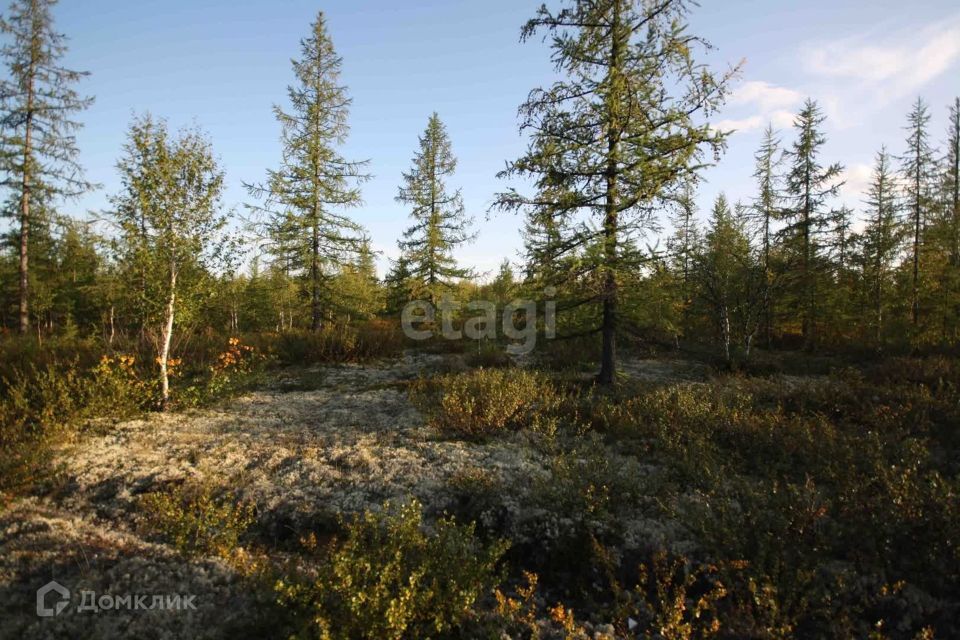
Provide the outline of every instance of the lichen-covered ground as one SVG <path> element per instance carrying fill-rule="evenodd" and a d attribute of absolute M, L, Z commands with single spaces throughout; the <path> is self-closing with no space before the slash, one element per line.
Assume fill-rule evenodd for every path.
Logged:
<path fill-rule="evenodd" d="M 0 516 L 0 638 L 135 638 L 222 637 L 227 629 L 242 630 L 256 603 L 240 577 L 223 561 L 212 558 L 187 560 L 143 531 L 137 496 L 194 480 L 216 484 L 257 505 L 257 534 L 268 549 L 288 549 L 304 533 L 341 513 L 379 507 L 386 501 L 417 497 L 432 514 L 457 508 L 457 480 L 478 473 L 502 488 L 497 504 L 486 515 L 522 538 L 525 519 L 543 516 L 522 510 L 526 492 L 549 477 L 548 460 L 520 434 L 479 444 L 438 437 L 408 400 L 406 383 L 424 373 L 463 366 L 456 356 L 408 355 L 397 361 L 378 365 L 323 367 L 277 373 L 260 389 L 207 410 L 154 416 L 101 428 L 61 447 L 59 480 L 46 493 L 17 501 Z M 194 595 L 195 610 L 78 611 L 82 590 L 111 595 Z M 637 361 L 625 365 L 626 374 L 645 381 L 692 379 L 703 373 L 685 362 Z M 36 590 L 52 579 L 72 590 L 70 605 L 57 617 L 41 618 L 36 615 Z M 624 519 L 643 537 L 666 537 L 665 526 L 638 513 L 624 513 Z M 631 459 L 622 459 L 623 473 L 640 475 L 653 472 Z M 616 451 L 607 453 L 617 463 Z"/>

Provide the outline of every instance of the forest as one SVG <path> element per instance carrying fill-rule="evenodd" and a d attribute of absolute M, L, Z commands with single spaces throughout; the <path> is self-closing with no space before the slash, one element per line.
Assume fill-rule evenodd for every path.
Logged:
<path fill-rule="evenodd" d="M 782 130 L 769 123 L 749 167 L 753 197 L 698 206 L 706 169 L 722 162 L 732 131 L 715 126 L 742 77 L 739 65 L 716 70 L 711 45 L 688 26 L 699 7 L 690 0 L 558 0 L 535 8 L 516 32 L 556 68 L 518 107 L 517 126 L 526 150 L 504 164 L 488 211 L 468 211 L 457 172 L 456 138 L 437 112 L 428 115 L 395 193 L 410 218 L 384 273 L 362 214 L 371 161 L 346 153 L 352 103 L 333 24 L 320 12 L 290 44 L 289 86 L 272 113 L 282 152 L 263 176 L 227 176 L 209 134 L 198 125 L 174 130 L 162 114 L 134 113 L 115 157 L 119 188 L 85 218 L 66 214 L 67 204 L 102 187 L 87 180 L 77 135 L 95 99 L 81 91 L 87 72 L 70 69 L 69 39 L 56 28 L 57 0 L 14 0 L 0 18 L 0 216 L 0 638 L 453 638 L 538 639 L 851 638 L 927 640 L 960 636 L 960 100 L 934 106 L 919 95 L 898 130 L 880 132 L 866 196 L 856 209 L 839 202 L 846 166 L 826 152 L 827 110 L 811 95 Z M 487 275 L 459 257 L 484 223 L 517 225 L 524 249 Z M 244 182 L 244 208 L 226 208 L 227 181 Z"/>

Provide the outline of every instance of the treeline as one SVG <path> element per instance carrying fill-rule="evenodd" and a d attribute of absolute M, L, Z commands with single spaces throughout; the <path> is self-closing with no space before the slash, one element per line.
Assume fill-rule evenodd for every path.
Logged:
<path fill-rule="evenodd" d="M 728 134 L 710 126 L 738 70 L 716 75 L 696 60 L 707 45 L 684 28 L 692 3 L 670 0 L 655 9 L 638 2 L 568 2 L 556 13 L 544 7 L 522 29 L 522 39 L 548 32 L 561 80 L 533 92 L 520 110 L 521 130 L 528 134 L 529 148 L 500 175 L 535 184 L 533 194 L 510 189 L 496 196 L 494 208 L 524 214 L 525 253 L 516 277 L 508 261 L 492 284 L 478 286 L 476 275 L 456 262 L 456 250 L 472 238 L 472 222 L 454 178 L 457 164 L 449 135 L 437 113 L 430 116 L 396 198 L 410 210 L 411 225 L 398 243 L 399 257 L 381 281 L 369 235 L 349 213 L 362 205 L 362 184 L 369 179 L 368 161 L 343 157 L 351 100 L 340 76 L 341 64 L 321 13 L 302 42 L 285 103 L 273 111 L 281 130 L 282 156 L 262 180 L 245 184 L 251 197 L 246 217 L 223 210 L 224 175 L 202 130 L 170 131 L 163 120 L 145 113 L 132 121 L 118 163 L 121 184 L 108 209 L 83 222 L 60 214 L 63 203 L 97 187 L 84 179 L 75 137 L 81 112 L 93 103 L 74 89 L 86 73 L 67 70 L 65 39 L 53 28 L 53 0 L 14 0 L 0 26 L 7 40 L 0 53 L 9 75 L 0 88 L 0 172 L 9 227 L 0 256 L 0 325 L 8 334 L 96 336 L 108 344 L 133 340 L 152 345 L 162 369 L 177 347 L 176 335 L 193 332 L 285 332 L 392 316 L 412 299 L 554 297 L 559 301 L 560 337 L 593 341 L 603 383 L 616 375 L 618 342 L 657 339 L 675 344 L 712 343 L 729 360 L 748 357 L 752 348 L 863 349 L 954 346 L 960 309 L 960 206 L 959 202 L 960 100 L 950 106 L 950 127 L 938 147 L 927 106 L 919 99 L 908 118 L 907 138 L 892 151 L 880 149 L 869 194 L 858 212 L 836 203 L 843 167 L 822 156 L 824 117 L 813 100 L 802 107 L 790 136 L 769 129 L 756 157 L 756 197 L 741 204 L 718 198 L 706 224 L 694 205 L 699 175 L 721 154 Z"/>

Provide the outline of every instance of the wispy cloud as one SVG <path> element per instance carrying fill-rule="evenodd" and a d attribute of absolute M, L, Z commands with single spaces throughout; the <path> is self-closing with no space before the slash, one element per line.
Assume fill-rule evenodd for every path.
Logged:
<path fill-rule="evenodd" d="M 858 99 L 865 97 L 874 106 L 882 106 L 894 100 L 916 93 L 928 83 L 953 68 L 960 60 L 960 15 L 922 28 L 902 27 L 895 29 L 877 30 L 837 41 L 816 43 L 805 47 L 802 53 L 802 60 L 808 73 L 821 79 L 843 83 L 843 88 L 859 94 Z"/>
<path fill-rule="evenodd" d="M 728 107 L 751 114 L 742 117 L 725 119 L 714 124 L 716 130 L 743 132 L 760 129 L 771 123 L 777 128 L 784 128 L 793 125 L 794 113 L 790 109 L 803 101 L 803 95 L 799 92 L 789 88 L 778 86 L 762 81 L 746 81 L 735 90 L 728 101 Z"/>

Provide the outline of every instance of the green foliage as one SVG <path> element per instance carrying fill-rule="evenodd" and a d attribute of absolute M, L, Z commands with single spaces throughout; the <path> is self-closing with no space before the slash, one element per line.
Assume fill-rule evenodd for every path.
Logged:
<path fill-rule="evenodd" d="M 147 530 L 156 533 L 180 552 L 188 556 L 213 555 L 227 559 L 233 557 L 240 547 L 240 541 L 246 531 L 255 521 L 254 505 L 248 503 L 236 502 L 228 495 L 217 495 L 215 488 L 209 484 L 200 483 L 186 486 L 178 486 L 166 491 L 151 493 L 142 496 L 140 504 Z"/>
<path fill-rule="evenodd" d="M 444 637 L 471 616 L 475 603 L 493 587 L 497 580 L 497 565 L 507 546 L 503 541 L 484 546 L 475 536 L 473 525 L 459 525 L 452 520 L 440 519 L 428 531 L 422 522 L 421 505 L 414 501 L 395 509 L 388 504 L 382 512 L 367 512 L 346 523 L 342 540 L 334 540 L 321 558 L 314 577 L 282 578 L 276 586 L 280 602 L 297 614 L 302 623 L 295 637 L 351 640 L 355 638 L 373 638 L 392 640 Z"/>
<path fill-rule="evenodd" d="M 429 379 L 422 379 L 411 389 L 412 399 L 419 408 L 427 413 L 432 427 L 443 433 L 466 438 L 483 438 L 507 432 L 526 429 L 550 435 L 556 430 L 557 412 L 563 398 L 545 375 L 536 372 L 519 369 L 479 369 L 465 372 L 448 374 Z"/>
<path fill-rule="evenodd" d="M 751 599 L 743 589 L 763 590 L 766 605 L 732 614 L 739 624 L 750 618 L 766 629 L 792 629 L 801 634 L 863 636 L 874 620 L 886 626 L 905 625 L 916 633 L 930 623 L 950 634 L 949 607 L 937 604 L 939 598 L 954 601 L 959 595 L 948 577 L 960 570 L 959 546 L 949 533 L 960 525 L 956 471 L 957 438 L 947 424 L 956 424 L 956 365 L 932 360 L 923 364 L 902 362 L 863 374 L 842 370 L 826 381 L 787 384 L 771 380 L 734 378 L 709 385 L 675 386 L 596 408 L 591 423 L 625 443 L 633 442 L 637 453 L 666 465 L 679 489 L 659 498 L 668 513 L 694 532 L 713 560 L 744 563 L 745 573 L 728 585 L 744 608 Z"/>
<path fill-rule="evenodd" d="M 398 355 L 404 346 L 403 337 L 396 326 L 384 321 L 373 320 L 359 325 L 326 325 L 318 331 L 285 331 L 274 338 L 274 349 L 279 361 L 288 364 L 299 364 L 353 362 L 366 361 Z"/>
<path fill-rule="evenodd" d="M 301 58 L 292 62 L 296 83 L 288 87 L 290 109 L 275 108 L 275 115 L 282 128 L 282 157 L 279 168 L 268 171 L 266 183 L 248 186 L 249 193 L 264 202 L 252 209 L 266 217 L 262 231 L 271 239 L 270 247 L 277 263 L 287 270 L 303 276 L 310 302 L 310 329 L 319 331 L 324 317 L 323 305 L 333 304 L 330 269 L 336 270 L 349 262 L 349 258 L 362 253 L 365 239 L 360 226 L 339 211 L 362 204 L 359 184 L 370 177 L 363 172 L 367 162 L 353 162 L 344 158 L 338 149 L 345 142 L 349 132 L 347 120 L 351 101 L 340 79 L 342 60 L 337 53 L 327 29 L 325 16 L 321 11 L 311 26 L 311 33 L 300 42 Z"/>
<path fill-rule="evenodd" d="M 470 239 L 468 228 L 470 221 L 465 213 L 460 189 L 449 191 L 445 180 L 455 173 L 457 161 L 452 152 L 450 139 L 437 113 L 430 116 L 426 130 L 419 140 L 421 146 L 414 159 L 411 171 L 404 174 L 404 184 L 399 190 L 397 201 L 412 207 L 411 217 L 415 223 L 406 230 L 400 245 L 404 267 L 407 271 L 406 284 L 413 298 L 427 299 L 436 304 L 453 289 L 456 280 L 470 277 L 470 270 L 457 267 L 452 252 Z"/>

